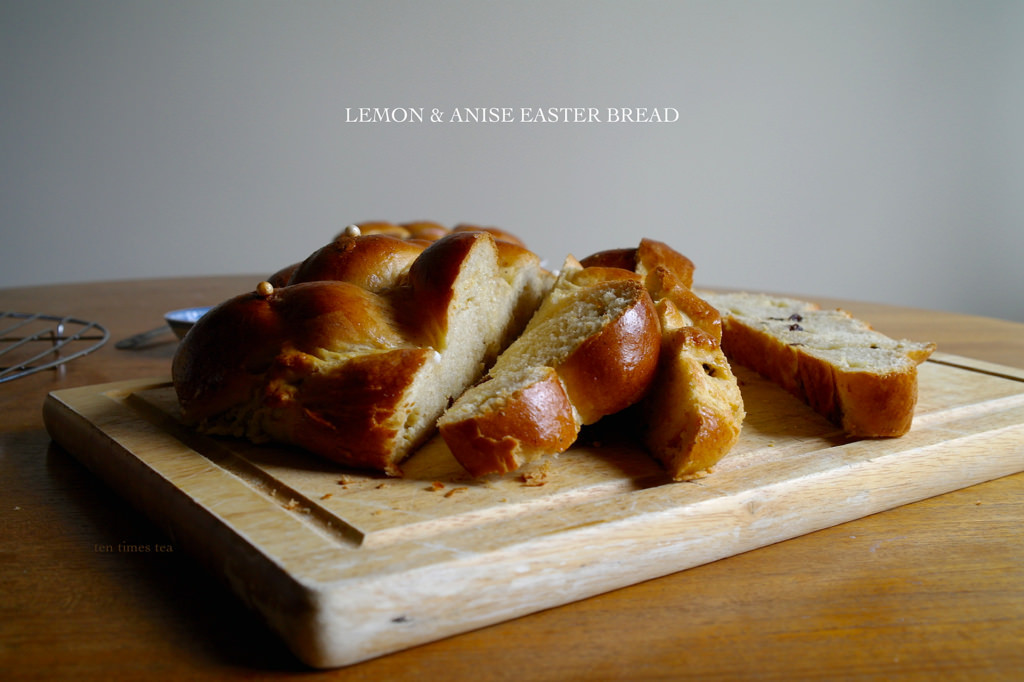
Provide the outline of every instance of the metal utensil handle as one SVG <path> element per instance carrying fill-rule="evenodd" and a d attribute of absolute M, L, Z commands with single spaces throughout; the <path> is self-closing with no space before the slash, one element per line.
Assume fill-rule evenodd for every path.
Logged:
<path fill-rule="evenodd" d="M 117 342 L 115 348 L 123 350 L 131 350 L 139 347 L 156 337 L 172 331 L 168 325 L 162 325 L 162 326 L 136 334 Z"/>

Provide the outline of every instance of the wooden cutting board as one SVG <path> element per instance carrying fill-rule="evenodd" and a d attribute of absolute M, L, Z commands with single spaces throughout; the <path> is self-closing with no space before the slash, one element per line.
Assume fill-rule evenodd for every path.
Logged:
<path fill-rule="evenodd" d="M 741 440 L 711 476 L 692 482 L 672 483 L 652 460 L 609 428 L 593 430 L 573 449 L 511 476 L 468 479 L 441 441 L 434 440 L 407 462 L 403 479 L 390 479 L 338 468 L 299 451 L 198 435 L 180 424 L 174 392 L 167 380 L 131 381 L 57 391 L 47 397 L 43 413 L 50 436 L 168 531 L 174 544 L 194 553 L 276 629 L 301 660 L 314 667 L 341 666 L 671 573 L 931 496 L 1024 470 L 1024 371 L 938 353 L 920 368 L 918 409 L 911 433 L 897 439 L 851 441 L 797 400 L 749 372 L 738 370 L 748 414 Z"/>

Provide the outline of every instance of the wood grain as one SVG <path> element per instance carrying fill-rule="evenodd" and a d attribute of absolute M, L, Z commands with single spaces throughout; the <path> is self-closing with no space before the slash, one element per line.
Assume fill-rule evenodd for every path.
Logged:
<path fill-rule="evenodd" d="M 57 391 L 45 403 L 44 416 L 50 435 L 187 547 L 255 608 L 305 662 L 317 668 L 342 666 L 683 570 L 921 499 L 1024 470 L 1024 454 L 1016 445 L 1024 440 L 1024 371 L 942 355 L 921 367 L 918 411 L 912 432 L 898 439 L 850 440 L 800 402 L 749 371 L 739 375 L 749 416 L 739 443 L 712 475 L 690 484 L 671 483 L 656 464 L 628 440 L 596 446 L 582 444 L 517 474 L 470 479 L 438 438 L 410 459 L 403 479 L 388 479 L 340 469 L 293 450 L 203 437 L 182 426 L 173 389 L 164 381 L 135 381 Z"/>
<path fill-rule="evenodd" d="M 0 290 L 0 309 L 69 314 L 101 322 L 112 332 L 111 344 L 63 369 L 0 386 L 0 616 L 0 675 L 7 679 L 135 679 L 157 675 L 185 679 L 481 680 L 664 679 L 885 679 L 1018 680 L 1024 662 L 1024 547 L 1019 526 L 1024 514 L 1024 474 L 1013 475 L 927 499 L 666 576 L 336 670 L 315 673 L 303 666 L 275 635 L 179 545 L 50 439 L 40 417 L 43 400 L 51 390 L 167 375 L 175 343 L 169 335 L 132 354 L 113 349 L 112 342 L 159 324 L 163 310 L 215 303 L 249 288 L 266 275 L 255 275 L 57 285 Z M 887 334 L 937 342 L 941 351 L 1024 369 L 1024 323 L 859 301 L 830 301 L 803 291 L 803 297 L 846 308 Z"/>

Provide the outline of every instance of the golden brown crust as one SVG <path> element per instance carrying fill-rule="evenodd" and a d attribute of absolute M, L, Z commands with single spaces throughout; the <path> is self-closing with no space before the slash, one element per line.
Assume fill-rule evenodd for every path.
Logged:
<path fill-rule="evenodd" d="M 588 338 L 556 368 L 571 401 L 576 408 L 584 425 L 594 423 L 604 416 L 617 412 L 633 404 L 647 392 L 657 367 L 660 349 L 660 328 L 652 299 L 640 283 L 624 278 L 616 287 L 623 297 L 631 296 L 634 302 L 612 323 L 603 328 L 599 333 Z"/>
<path fill-rule="evenodd" d="M 642 285 L 643 277 L 635 272 L 623 269 L 617 266 L 602 265 L 590 266 L 585 266 L 581 264 L 574 264 L 570 261 L 566 267 L 574 269 L 566 273 L 573 283 L 581 287 L 596 286 L 617 280 L 629 280 Z"/>
<path fill-rule="evenodd" d="M 414 222 L 401 223 L 401 227 L 408 232 L 408 239 L 422 240 L 431 242 L 439 240 L 448 234 L 450 230 L 441 224 L 431 221 L 414 221 Z"/>
<path fill-rule="evenodd" d="M 692 261 L 662 242 L 643 238 L 637 248 L 604 251 L 584 259 L 582 264 L 631 268 L 640 275 L 655 304 L 661 327 L 660 359 L 655 378 L 648 393 L 634 411 L 641 424 L 641 438 L 650 454 L 661 463 L 674 480 L 686 480 L 703 475 L 731 449 L 738 439 L 745 413 L 737 381 L 720 347 L 722 321 L 718 311 L 691 290 L 694 267 Z"/>
<path fill-rule="evenodd" d="M 335 239 L 346 239 L 351 237 L 350 227 L 357 227 L 362 235 L 380 234 L 387 235 L 402 239 L 406 239 L 411 237 L 410 231 L 400 225 L 385 221 L 377 221 L 365 221 L 348 226 L 337 235 Z"/>
<path fill-rule="evenodd" d="M 416 240 L 427 243 L 437 241 L 454 232 L 487 232 L 497 240 L 525 247 L 525 243 L 517 236 L 503 229 L 491 226 L 483 226 L 466 223 L 461 223 L 450 229 L 437 222 L 421 220 L 399 223 L 394 223 L 386 221 L 372 220 L 354 224 L 339 232 L 335 239 L 341 240 L 351 237 L 350 227 L 357 227 L 362 235 L 384 235 L 403 240 Z"/>
<path fill-rule="evenodd" d="M 917 365 L 927 359 L 935 349 L 934 344 L 892 340 L 879 334 L 844 311 L 823 311 L 810 302 L 745 293 L 710 296 L 710 300 L 721 307 L 724 317 L 723 349 L 731 361 L 752 369 L 798 398 L 853 437 L 895 437 L 905 434 L 911 427 L 917 400 Z M 849 364 L 845 359 L 855 357 L 857 361 Z"/>
<path fill-rule="evenodd" d="M 550 274 L 543 271 L 535 254 L 512 242 L 499 242 L 488 230 L 447 231 L 435 241 L 424 239 L 436 226 L 423 224 L 400 226 L 377 223 L 346 231 L 297 266 L 284 269 L 252 291 L 225 302 L 203 317 L 183 340 L 172 364 L 172 377 L 185 418 L 208 432 L 290 443 L 337 462 L 398 475 L 400 461 L 433 432 L 434 421 L 451 397 L 459 393 L 482 372 L 488 353 L 496 353 L 500 334 L 512 333 L 524 307 L 537 300 Z M 454 323 L 462 344 L 458 353 L 443 354 L 452 337 Z M 482 333 L 469 326 L 485 319 L 491 328 Z M 474 300 L 477 292 L 494 310 Z"/>
<path fill-rule="evenodd" d="M 279 317 L 265 298 L 252 292 L 234 298 L 216 307 L 198 320 L 179 345 L 172 363 L 172 375 L 178 398 L 187 419 L 198 420 L 222 412 L 239 403 L 247 401 L 260 383 L 259 377 L 272 363 L 285 333 Z M 238 338 L 258 339 L 262 342 L 238 346 Z"/>
<path fill-rule="evenodd" d="M 262 402 L 267 411 L 261 422 L 262 427 L 273 439 L 293 444 L 339 463 L 382 471 L 390 475 L 401 474 L 395 455 L 395 441 L 403 427 L 399 418 L 402 398 L 415 380 L 417 371 L 430 359 L 432 353 L 428 349 L 410 348 L 357 356 L 344 363 L 324 371 L 308 356 L 293 350 L 282 351 L 266 378 Z"/>
<path fill-rule="evenodd" d="M 814 410 L 842 428 L 849 435 L 857 437 L 895 437 L 905 434 L 911 427 L 917 400 L 917 362 L 908 362 L 900 370 L 879 374 L 872 371 L 846 371 L 808 353 L 798 346 L 787 345 L 775 337 L 746 324 L 734 317 L 726 316 L 724 326 L 723 350 L 733 362 L 752 369 L 806 403 Z"/>
<path fill-rule="evenodd" d="M 268 297 L 255 292 L 236 297 L 216 307 L 200 319 L 181 342 L 172 364 L 172 377 L 186 417 L 192 420 L 203 420 L 252 399 L 252 392 L 280 359 L 285 349 L 308 354 L 342 350 L 350 346 L 379 350 L 410 345 L 396 326 L 385 300 L 350 283 L 321 281 L 274 289 Z"/>
<path fill-rule="evenodd" d="M 542 378 L 511 393 L 497 409 L 480 412 L 467 419 L 440 423 L 440 433 L 458 461 L 473 476 L 514 471 L 527 462 L 547 454 L 562 452 L 570 447 L 578 435 L 579 426 L 573 418 L 572 406 L 555 370 L 549 368 Z"/>
<path fill-rule="evenodd" d="M 606 250 L 589 256 L 581 261 L 582 266 L 589 268 L 597 266 L 624 268 L 638 274 L 658 305 L 662 316 L 680 313 L 684 316 L 668 320 L 670 327 L 694 325 L 717 339 L 721 339 L 721 318 L 717 310 L 692 291 L 691 287 L 695 268 L 692 261 L 663 242 L 643 238 L 638 247 Z M 665 309 L 670 305 L 672 310 Z"/>
<path fill-rule="evenodd" d="M 403 239 L 384 233 L 375 233 L 355 237 L 339 238 L 317 250 L 296 267 L 288 280 L 289 284 L 321 280 L 343 281 L 352 283 L 374 292 L 384 291 L 398 285 L 414 261 L 426 248 L 424 242 Z"/>
<path fill-rule="evenodd" d="M 834 374 L 836 403 L 840 407 L 839 414 L 834 417 L 847 433 L 854 436 L 873 437 L 896 437 L 904 434 L 911 429 L 917 398 L 917 370 L 915 364 L 905 372 L 878 375 L 862 373 L 844 373 Z"/>
<path fill-rule="evenodd" d="M 660 267 L 672 273 L 682 287 L 688 289 L 692 287 L 695 266 L 691 260 L 663 242 L 644 238 L 641 241 L 637 249 L 636 259 L 638 264 L 636 270 L 641 274 L 645 275 Z"/>
<path fill-rule="evenodd" d="M 630 406 L 646 393 L 659 362 L 660 330 L 653 302 L 636 274 L 613 267 L 581 268 L 569 261 L 558 282 L 521 337 L 513 343 L 488 375 L 488 380 L 464 394 L 439 421 L 441 434 L 456 458 L 473 474 L 508 472 L 537 457 L 562 452 L 573 443 L 581 427 Z M 580 317 L 588 319 L 588 324 L 577 325 Z"/>
<path fill-rule="evenodd" d="M 451 232 L 463 232 L 468 231 L 472 232 L 483 231 L 492 235 L 496 240 L 524 247 L 525 245 L 520 238 L 511 233 L 496 227 L 490 226 L 482 226 L 465 223 L 453 227 Z"/>
<path fill-rule="evenodd" d="M 637 250 L 634 246 L 630 248 L 621 248 L 604 250 L 590 255 L 580 261 L 581 266 L 586 267 L 614 267 L 633 272 L 636 268 L 637 261 L 636 260 Z"/>
<path fill-rule="evenodd" d="M 493 254 L 492 258 L 497 260 L 498 254 L 494 241 L 479 232 L 452 233 L 423 251 L 409 269 L 408 277 L 411 294 L 401 302 L 401 315 L 407 327 L 416 331 L 418 342 L 440 350 L 444 349 L 450 304 L 455 293 L 453 286 L 470 251 L 475 248 L 485 248 Z"/>
<path fill-rule="evenodd" d="M 643 237 L 637 247 L 604 250 L 591 255 L 581 261 L 583 267 L 598 266 L 618 267 L 645 275 L 660 267 L 672 273 L 680 285 L 688 289 L 692 287 L 693 275 L 695 267 L 691 260 L 663 242 Z"/>
<path fill-rule="evenodd" d="M 662 362 L 648 398 L 641 405 L 642 437 L 646 447 L 662 464 L 674 480 L 688 480 L 702 476 L 732 449 L 739 437 L 744 411 L 741 394 L 728 362 L 715 339 L 698 328 L 690 326 L 667 331 L 663 338 Z"/>
<path fill-rule="evenodd" d="M 676 273 L 665 266 L 660 265 L 647 271 L 644 282 L 658 306 L 659 312 L 667 328 L 690 326 L 697 327 L 720 343 L 722 334 L 722 321 L 719 312 L 685 285 Z"/>

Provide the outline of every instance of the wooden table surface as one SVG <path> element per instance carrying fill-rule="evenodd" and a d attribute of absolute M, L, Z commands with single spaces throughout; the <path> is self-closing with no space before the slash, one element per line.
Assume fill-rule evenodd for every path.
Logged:
<path fill-rule="evenodd" d="M 42 424 L 41 405 L 48 391 L 125 379 L 166 376 L 176 344 L 169 333 L 140 351 L 115 350 L 115 341 L 160 324 L 164 310 L 216 303 L 255 285 L 258 275 L 91 283 L 0 290 L 0 310 L 71 315 L 104 324 L 112 337 L 102 348 L 65 366 L 0 385 L 0 679 L 119 679 L 155 675 L 194 679 L 222 678 L 443 679 L 449 680 L 698 679 L 1024 679 L 1024 474 L 1005 477 L 600 596 L 338 670 L 310 672 L 226 589 L 59 446 L 52 444 Z M 1024 323 L 864 303 L 818 299 L 822 304 L 842 306 L 890 335 L 937 342 L 941 351 L 1024 368 Z M 165 552 L 126 551 L 138 545 L 164 546 Z"/>

